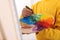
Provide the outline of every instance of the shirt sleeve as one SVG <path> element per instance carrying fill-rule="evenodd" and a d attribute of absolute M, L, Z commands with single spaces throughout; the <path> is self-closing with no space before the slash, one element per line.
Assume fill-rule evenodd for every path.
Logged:
<path fill-rule="evenodd" d="M 55 16 L 55 23 L 54 27 L 58 29 L 60 29 L 60 1 L 57 6 L 57 8 Z"/>

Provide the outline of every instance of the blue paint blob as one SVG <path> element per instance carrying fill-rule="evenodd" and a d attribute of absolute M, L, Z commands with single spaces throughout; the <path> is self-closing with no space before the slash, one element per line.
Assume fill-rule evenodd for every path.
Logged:
<path fill-rule="evenodd" d="M 34 14 L 31 16 L 25 17 L 20 19 L 20 22 L 22 22 L 30 25 L 36 23 L 41 17 L 41 15 L 39 14 Z"/>

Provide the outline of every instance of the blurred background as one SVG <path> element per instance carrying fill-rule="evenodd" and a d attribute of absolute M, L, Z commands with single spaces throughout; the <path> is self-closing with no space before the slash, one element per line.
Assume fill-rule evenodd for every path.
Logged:
<path fill-rule="evenodd" d="M 18 28 L 18 22 L 17 24 L 16 16 L 18 15 L 18 19 L 20 19 L 20 15 L 21 17 L 22 10 L 26 5 L 31 8 L 32 4 L 36 3 L 36 2 L 40 1 L 40 0 L 0 0 L 0 40 L 21 40 L 22 37 L 22 40 L 36 40 L 36 38 L 35 33 L 27 34 L 20 34 L 19 36 L 19 32 L 21 32 Z M 14 6 L 15 5 L 15 7 L 16 9 L 14 12 Z M 16 13 L 17 11 L 17 15 L 15 13 L 16 10 Z M 13 1 L 14 1 L 14 4 L 14 5 L 13 4 Z M 21 26 L 20 25 L 20 27 L 21 27 Z M 21 35 L 22 35 L 22 36 L 21 37 Z"/>

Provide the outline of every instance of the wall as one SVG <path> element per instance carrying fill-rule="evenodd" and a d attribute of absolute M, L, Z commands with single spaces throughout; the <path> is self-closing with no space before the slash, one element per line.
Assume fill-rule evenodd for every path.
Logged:
<path fill-rule="evenodd" d="M 15 13 L 13 9 L 12 11 L 12 8 L 10 0 L 0 0 L 0 19 L 2 27 L 4 34 L 4 35 L 6 39 L 7 40 L 19 40 L 18 37 L 17 31 L 16 28 L 16 23 L 14 19 L 15 18 L 14 13 Z M 14 8 L 14 7 L 13 6 L 13 8 Z"/>

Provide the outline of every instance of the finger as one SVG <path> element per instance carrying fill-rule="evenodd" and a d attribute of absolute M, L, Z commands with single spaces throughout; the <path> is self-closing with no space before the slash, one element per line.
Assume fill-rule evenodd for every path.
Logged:
<path fill-rule="evenodd" d="M 25 7 L 22 11 L 22 16 L 27 17 L 27 16 L 31 16 L 32 15 L 32 11 L 26 8 Z"/>
<path fill-rule="evenodd" d="M 27 17 L 32 15 L 29 13 L 25 13 L 21 15 L 24 17 Z"/>
<path fill-rule="evenodd" d="M 26 12 L 27 15 L 30 16 L 33 14 L 30 12 Z"/>
<path fill-rule="evenodd" d="M 23 9 L 22 12 L 22 16 L 25 17 L 27 13 L 25 9 Z"/>
<path fill-rule="evenodd" d="M 26 14 L 27 13 L 31 13 L 32 15 L 32 11 L 30 10 L 29 12 L 25 7 L 22 11 L 22 13 Z"/>
<path fill-rule="evenodd" d="M 24 17 L 31 16 L 33 14 L 30 12 L 23 11 L 22 14 Z"/>
<path fill-rule="evenodd" d="M 22 9 L 25 11 L 31 12 L 32 14 L 32 11 L 30 9 L 26 8 Z"/>
<path fill-rule="evenodd" d="M 27 11 L 33 13 L 33 11 L 27 8 Z"/>

